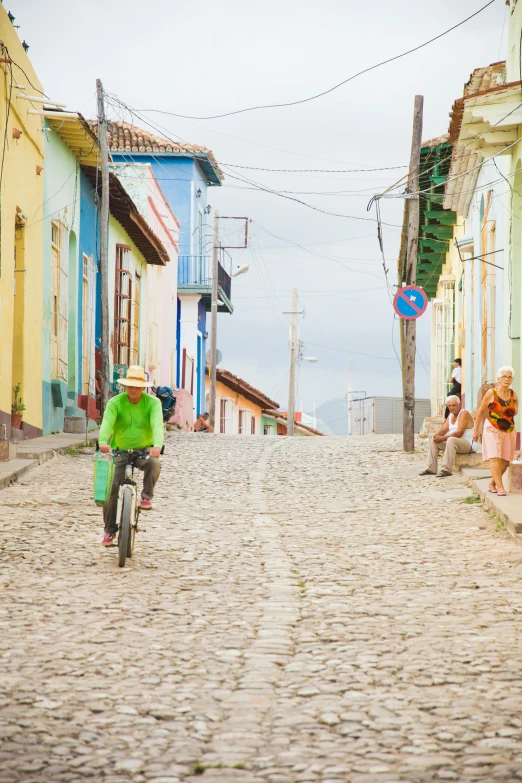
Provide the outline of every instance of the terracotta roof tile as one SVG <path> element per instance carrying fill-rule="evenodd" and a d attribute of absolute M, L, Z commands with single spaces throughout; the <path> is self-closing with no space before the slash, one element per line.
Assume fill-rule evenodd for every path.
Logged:
<path fill-rule="evenodd" d="M 473 71 L 464 87 L 463 97 L 457 99 L 454 103 L 450 114 L 449 141 L 454 144 L 458 139 L 462 122 L 465 101 L 470 98 L 490 92 L 500 90 L 506 86 L 506 64 L 504 60 L 485 67 L 478 68 Z"/>
<path fill-rule="evenodd" d="M 318 436 L 324 436 L 324 433 L 321 432 L 308 425 L 306 425 L 299 421 L 295 420 L 294 425 L 296 429 L 304 429 Z M 288 417 L 287 413 L 283 413 L 277 410 L 264 410 L 263 413 L 278 419 L 282 420 L 282 422 L 288 422 Z"/>
<path fill-rule="evenodd" d="M 218 367 L 216 370 L 216 376 L 217 380 L 229 388 L 238 393 L 263 408 L 278 408 L 279 404 L 241 378 L 224 369 Z M 209 368 L 207 365 L 205 374 L 210 375 Z"/>
<path fill-rule="evenodd" d="M 212 151 L 203 146 L 171 141 L 123 121 L 107 121 L 107 138 L 109 151 L 116 152 L 137 152 L 144 153 L 151 152 L 185 154 L 191 157 L 204 159 L 208 160 L 215 172 L 216 176 L 220 181 L 224 179 L 223 173 L 220 169 Z M 92 120 L 88 122 L 92 131 L 97 132 L 97 122 Z"/>
<path fill-rule="evenodd" d="M 443 134 L 443 135 L 421 142 L 421 149 L 429 147 L 430 148 L 435 147 L 439 145 L 444 144 L 449 142 L 449 134 Z"/>

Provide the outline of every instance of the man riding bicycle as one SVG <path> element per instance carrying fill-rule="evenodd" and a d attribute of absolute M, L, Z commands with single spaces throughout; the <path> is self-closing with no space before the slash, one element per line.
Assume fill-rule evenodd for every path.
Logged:
<path fill-rule="evenodd" d="M 154 487 L 159 477 L 161 467 L 159 459 L 164 440 L 164 430 L 161 400 L 143 391 L 150 385 L 146 379 L 144 370 L 139 366 L 133 365 L 128 368 L 126 378 L 118 382 L 126 387 L 126 391 L 110 399 L 105 410 L 99 434 L 100 452 L 107 454 L 111 454 L 111 447 L 123 450 L 143 451 L 151 446 L 148 459 L 136 454 L 131 456 L 134 466 L 144 471 L 143 489 L 140 504 L 141 510 L 151 510 Z M 105 533 L 101 545 L 112 546 L 117 530 L 116 514 L 119 488 L 125 478 L 125 469 L 128 462 L 128 455 L 124 454 L 115 456 L 115 469 L 110 498 L 103 510 Z"/>

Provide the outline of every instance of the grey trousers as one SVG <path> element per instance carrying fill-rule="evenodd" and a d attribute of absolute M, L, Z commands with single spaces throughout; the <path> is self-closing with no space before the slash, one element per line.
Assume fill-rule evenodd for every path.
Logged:
<path fill-rule="evenodd" d="M 120 455 L 115 457 L 115 468 L 113 481 L 110 498 L 107 504 L 103 509 L 104 526 L 106 533 L 115 533 L 117 529 L 116 514 L 119 488 L 125 478 L 125 470 L 128 459 L 128 455 Z M 159 459 L 153 458 L 144 458 L 137 455 L 133 455 L 133 463 L 136 468 L 144 471 L 144 475 L 142 497 L 152 499 L 154 491 L 154 487 L 159 477 L 161 470 L 161 464 Z"/>
<path fill-rule="evenodd" d="M 438 456 L 440 451 L 444 452 L 441 468 L 449 472 L 453 472 L 454 463 L 456 454 L 469 454 L 471 445 L 469 441 L 463 438 L 452 437 L 441 443 L 436 443 L 431 439 L 429 453 L 428 470 L 438 473 Z"/>

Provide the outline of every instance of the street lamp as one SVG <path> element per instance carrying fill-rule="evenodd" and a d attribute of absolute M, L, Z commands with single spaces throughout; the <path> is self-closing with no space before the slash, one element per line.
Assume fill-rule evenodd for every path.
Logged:
<path fill-rule="evenodd" d="M 233 278 L 245 273 L 249 271 L 249 265 L 240 265 L 232 272 L 231 273 L 231 277 Z"/>
<path fill-rule="evenodd" d="M 311 363 L 315 363 L 319 360 L 315 357 L 302 357 L 302 360 Z"/>

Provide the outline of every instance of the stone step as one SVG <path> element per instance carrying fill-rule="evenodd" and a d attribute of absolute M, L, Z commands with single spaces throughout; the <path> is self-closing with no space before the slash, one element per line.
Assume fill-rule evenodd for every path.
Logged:
<path fill-rule="evenodd" d="M 94 431 L 97 427 L 96 421 L 90 420 L 86 420 L 85 414 L 84 416 L 65 416 L 64 421 L 64 432 L 71 434 L 81 434 L 85 433 L 87 422 L 87 431 Z"/>
<path fill-rule="evenodd" d="M 444 423 L 444 416 L 437 416 L 435 417 L 427 417 L 424 419 L 422 427 L 419 433 L 419 437 L 426 438 L 432 435 L 440 430 Z"/>
<path fill-rule="evenodd" d="M 15 460 L 17 456 L 17 447 L 16 443 L 11 442 L 7 441 L 0 441 L 0 462 L 6 462 L 11 460 Z"/>
<path fill-rule="evenodd" d="M 476 468 L 474 469 L 488 468 L 488 462 L 483 461 L 481 453 L 474 453 L 470 454 L 457 454 L 455 462 L 454 472 L 460 472 L 464 468 Z"/>

